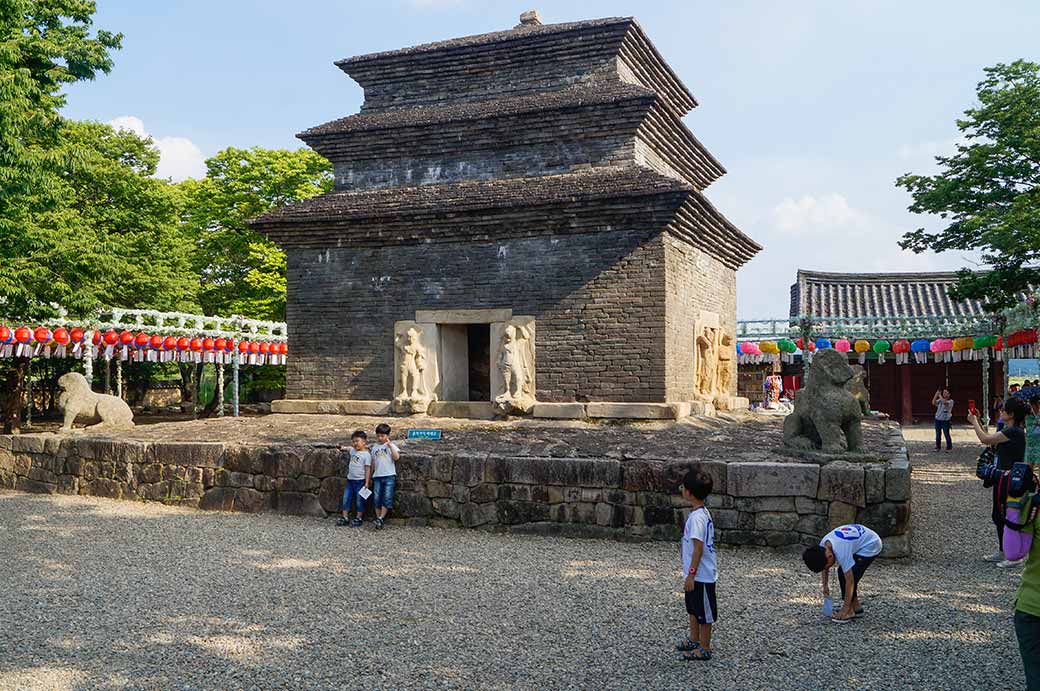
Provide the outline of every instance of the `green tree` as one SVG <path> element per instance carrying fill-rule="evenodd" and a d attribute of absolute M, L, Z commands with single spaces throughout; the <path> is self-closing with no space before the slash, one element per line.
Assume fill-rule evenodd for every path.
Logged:
<path fill-rule="evenodd" d="M 206 177 L 201 180 L 188 180 L 181 184 L 186 198 L 185 224 L 196 242 L 195 271 L 201 278 L 200 302 L 206 314 L 229 316 L 238 313 L 251 318 L 279 320 L 285 316 L 285 256 L 273 243 L 247 226 L 247 221 L 274 208 L 287 205 L 330 190 L 332 186 L 331 166 L 327 160 L 310 150 L 280 150 L 227 148 L 208 160 Z"/>
<path fill-rule="evenodd" d="M 107 73 L 113 67 L 109 52 L 119 48 L 123 36 L 102 30 L 90 34 L 96 3 L 83 0 L 0 0 L 0 260 L 5 268 L 0 273 L 0 312 L 12 317 L 31 318 L 52 311 L 49 302 L 66 298 L 71 309 L 87 309 L 92 303 L 88 290 L 78 294 L 69 278 L 78 272 L 91 273 L 90 258 L 94 256 L 87 234 L 70 234 L 69 215 L 60 231 L 38 225 L 39 214 L 50 213 L 55 221 L 60 198 L 60 179 L 54 171 L 69 168 L 68 150 L 58 147 L 63 122 L 58 112 L 66 100 L 61 90 L 68 84 L 92 79 L 99 73 Z M 5 385 L 0 396 L 0 415 L 6 432 L 17 427 L 28 359 L 18 358 L 2 367 Z"/>
<path fill-rule="evenodd" d="M 985 70 L 986 77 L 977 87 L 978 104 L 956 122 L 967 143 L 958 145 L 956 155 L 936 158 L 942 172 L 932 176 L 905 174 L 895 182 L 909 191 L 914 200 L 909 209 L 914 212 L 936 214 L 949 222 L 943 230 L 934 233 L 919 229 L 906 234 L 899 245 L 918 253 L 925 251 L 980 250 L 987 272 L 961 271 L 956 297 L 987 299 L 989 308 L 995 311 L 1016 304 L 1018 293 L 1031 285 L 1040 285 L 1040 93 L 1040 65 L 1021 60 L 1008 64 L 998 64 Z"/>

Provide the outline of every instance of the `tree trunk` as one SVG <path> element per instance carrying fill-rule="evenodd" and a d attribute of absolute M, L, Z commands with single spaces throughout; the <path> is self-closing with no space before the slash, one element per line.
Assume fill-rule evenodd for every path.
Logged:
<path fill-rule="evenodd" d="M 3 434 L 16 434 L 20 432 L 21 423 L 22 399 L 24 392 L 26 377 L 29 365 L 29 358 L 21 357 L 13 360 L 6 379 L 4 397 L 0 401 L 0 418 L 3 422 Z"/>

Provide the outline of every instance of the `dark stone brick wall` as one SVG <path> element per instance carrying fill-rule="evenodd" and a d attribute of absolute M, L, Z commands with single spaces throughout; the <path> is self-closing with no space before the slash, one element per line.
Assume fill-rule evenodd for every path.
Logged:
<path fill-rule="evenodd" d="M 462 151 L 461 147 L 456 152 L 423 156 L 405 155 L 395 158 L 350 159 L 334 163 L 336 190 L 363 190 L 412 185 L 420 185 L 567 173 L 595 166 L 622 165 L 634 159 L 633 138 L 619 138 L 596 140 L 571 139 L 539 144 L 527 143 L 510 148 L 500 147 L 493 151 L 480 149 L 476 141 Z"/>
<path fill-rule="evenodd" d="M 667 361 L 666 380 L 667 396 L 670 401 L 694 401 L 695 372 L 694 363 L 695 322 L 702 310 L 718 313 L 724 330 L 731 335 L 735 334 L 736 294 L 736 273 L 717 259 L 668 234 L 664 238 L 667 296 Z M 735 365 L 729 391 L 735 392 L 736 382 Z"/>
<path fill-rule="evenodd" d="M 544 401 L 600 400 L 617 401 L 665 401 L 665 246 L 661 235 L 653 232 L 617 231 L 588 234 L 506 239 L 497 242 L 443 243 L 378 248 L 288 249 L 288 292 L 287 319 L 294 356 L 288 361 L 288 399 L 391 399 L 393 394 L 393 322 L 413 318 L 417 309 L 511 308 L 516 315 L 531 315 L 537 319 L 536 339 L 538 399 Z"/>

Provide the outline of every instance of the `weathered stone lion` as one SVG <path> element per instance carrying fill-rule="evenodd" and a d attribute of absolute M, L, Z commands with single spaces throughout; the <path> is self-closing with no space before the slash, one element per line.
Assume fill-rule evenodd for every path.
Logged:
<path fill-rule="evenodd" d="M 62 390 L 58 400 L 58 405 L 64 412 L 64 422 L 60 431 L 67 432 L 72 431 L 74 422 L 79 418 L 101 421 L 94 425 L 89 428 L 93 430 L 116 429 L 128 429 L 133 427 L 133 412 L 125 401 L 115 396 L 95 393 L 90 388 L 85 377 L 80 373 L 70 372 L 59 378 L 58 383 Z"/>
<path fill-rule="evenodd" d="M 784 423 L 784 443 L 789 447 L 802 450 L 821 450 L 826 453 L 842 453 L 848 451 L 860 451 L 862 444 L 861 422 L 862 412 L 860 400 L 846 389 L 846 385 L 854 376 L 846 355 L 835 350 L 827 349 L 816 354 L 809 369 L 806 386 L 796 394 L 793 412 L 786 417 Z"/>

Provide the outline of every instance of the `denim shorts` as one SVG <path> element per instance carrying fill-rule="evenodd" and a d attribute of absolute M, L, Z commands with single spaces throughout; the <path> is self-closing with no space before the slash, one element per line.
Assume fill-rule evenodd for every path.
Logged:
<path fill-rule="evenodd" d="M 366 501 L 362 496 L 358 494 L 359 490 L 365 486 L 365 479 L 360 479 L 356 480 L 348 479 L 342 501 L 342 511 L 349 511 L 353 502 L 356 506 L 357 513 L 360 518 L 364 511 Z"/>
<path fill-rule="evenodd" d="M 375 508 L 392 508 L 395 489 L 396 479 L 396 475 L 390 475 L 373 478 L 373 499 Z"/>

